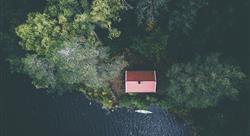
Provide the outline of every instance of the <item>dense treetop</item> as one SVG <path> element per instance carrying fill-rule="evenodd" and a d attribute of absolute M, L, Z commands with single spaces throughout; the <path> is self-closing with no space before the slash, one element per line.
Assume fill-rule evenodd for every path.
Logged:
<path fill-rule="evenodd" d="M 112 20 L 119 20 L 119 11 L 123 8 L 122 4 L 120 0 L 105 0 L 107 1 L 97 0 L 93 1 L 93 3 L 90 7 L 87 1 L 65 0 L 60 1 L 52 0 L 48 2 L 48 6 L 43 13 L 30 13 L 27 20 L 25 24 L 21 25 L 17 28 L 17 34 L 22 40 L 22 45 L 25 50 L 32 51 L 39 54 L 45 54 L 48 50 L 52 49 L 63 41 L 69 39 L 80 36 L 83 37 L 85 42 L 92 45 L 98 44 L 97 36 L 94 30 L 96 26 L 100 26 L 101 28 L 108 29 L 110 38 L 119 36 L 119 31 L 112 28 Z"/>
<path fill-rule="evenodd" d="M 168 82 L 167 81 L 168 86 L 166 89 L 167 94 L 169 95 L 176 104 L 182 107 L 193 108 L 206 108 L 211 106 L 215 106 L 221 98 L 227 97 L 235 99 L 239 93 L 237 86 L 240 81 L 245 78 L 245 74 L 240 71 L 240 68 L 226 63 L 221 60 L 220 54 L 212 54 L 204 58 L 199 56 L 192 62 L 185 64 L 173 64 L 167 74 Z"/>
<path fill-rule="evenodd" d="M 67 90 L 74 90 L 82 86 L 94 89 L 108 88 L 111 80 L 112 80 L 119 75 L 121 70 L 127 65 L 127 63 L 122 56 L 111 56 L 109 47 L 103 47 L 101 42 L 96 32 L 96 28 L 106 29 L 108 33 L 106 37 L 111 39 L 119 36 L 120 32 L 116 29 L 112 27 L 112 21 L 119 21 L 119 13 L 123 8 L 123 3 L 119 0 L 96 0 L 91 3 L 86 1 L 68 0 L 63 0 L 59 1 L 55 0 L 50 0 L 46 8 L 43 13 L 30 13 L 25 23 L 16 28 L 17 35 L 21 38 L 21 45 L 27 52 L 25 56 L 23 56 L 20 70 L 29 75 L 32 79 L 34 85 L 38 88 L 46 88 L 53 92 L 55 91 L 61 93 Z"/>

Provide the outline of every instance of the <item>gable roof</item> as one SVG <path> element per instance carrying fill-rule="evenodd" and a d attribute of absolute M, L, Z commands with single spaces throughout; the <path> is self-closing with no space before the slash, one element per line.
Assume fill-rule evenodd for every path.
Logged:
<path fill-rule="evenodd" d="M 156 81 L 156 78 L 155 71 L 126 71 L 126 81 Z"/>
<path fill-rule="evenodd" d="M 155 93 L 156 91 L 156 72 L 154 71 L 126 71 L 125 74 L 125 92 L 128 93 Z"/>

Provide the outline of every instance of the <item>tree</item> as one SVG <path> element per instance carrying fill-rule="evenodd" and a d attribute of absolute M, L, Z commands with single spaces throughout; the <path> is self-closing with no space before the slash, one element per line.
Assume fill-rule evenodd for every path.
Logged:
<path fill-rule="evenodd" d="M 75 39 L 72 41 L 66 41 L 59 47 L 47 53 L 46 56 L 31 55 L 27 55 L 23 60 L 23 71 L 29 75 L 33 80 L 33 84 L 38 88 L 45 88 L 60 89 L 61 87 L 66 85 L 69 86 L 82 84 L 87 87 L 96 89 L 101 88 L 105 88 L 109 87 L 109 81 L 115 78 L 119 73 L 126 65 L 126 63 L 121 57 L 113 59 L 109 59 L 108 47 L 100 47 L 84 45 Z"/>
<path fill-rule="evenodd" d="M 239 88 L 237 86 L 240 81 L 245 78 L 245 74 L 241 72 L 239 67 L 224 63 L 221 59 L 219 54 L 212 54 L 204 58 L 198 56 L 194 61 L 186 64 L 181 63 L 179 64 L 174 64 L 170 69 L 167 74 L 168 79 L 166 93 L 170 97 L 171 97 L 175 104 L 182 107 L 189 108 L 205 108 L 215 106 L 221 99 L 226 98 L 230 98 L 235 99 L 239 92 Z"/>
<path fill-rule="evenodd" d="M 119 18 L 119 13 L 123 6 L 121 0 L 95 0 L 91 6 L 84 0 L 80 1 L 74 0 L 61 0 L 59 1 L 53 0 L 48 1 L 48 6 L 43 13 L 30 13 L 27 20 L 25 24 L 18 26 L 16 30 L 17 34 L 21 39 L 21 44 L 25 50 L 30 51 L 42 55 L 46 54 L 50 50 L 51 50 L 62 43 L 62 41 L 71 39 L 71 38 L 79 36 L 84 37 L 85 42 L 92 45 L 100 44 L 98 37 L 95 31 L 94 31 L 96 26 L 100 26 L 101 28 L 108 29 L 110 38 L 118 37 L 120 33 L 117 29 L 112 28 L 112 21 L 117 21 Z"/>
<path fill-rule="evenodd" d="M 32 83 L 34 84 L 36 88 L 54 88 L 56 85 L 56 78 L 54 73 L 55 69 L 54 68 L 54 64 L 53 64 L 49 62 L 45 58 L 41 58 L 36 55 L 27 55 L 26 57 L 22 59 L 22 63 L 23 67 L 18 71 L 21 71 L 28 74 L 32 79 Z"/>
<path fill-rule="evenodd" d="M 155 30 L 151 32 L 147 35 L 143 37 L 137 37 L 133 38 L 133 39 L 132 43 L 130 47 L 133 52 L 135 52 L 135 54 L 140 54 L 138 55 L 142 56 L 148 60 L 155 63 L 159 62 L 164 56 L 165 52 L 166 54 L 167 42 L 168 36 L 162 32 L 158 29 Z"/>
<path fill-rule="evenodd" d="M 17 69 L 29 75 L 32 79 L 34 85 L 38 88 L 48 88 L 52 90 L 65 90 L 65 86 L 69 87 L 78 86 L 85 87 L 93 89 L 108 88 L 110 80 L 113 80 L 127 64 L 122 56 L 111 56 L 109 52 L 109 47 L 105 47 L 101 46 L 101 42 L 95 30 L 96 26 L 109 31 L 109 33 L 107 37 L 112 38 L 119 36 L 119 30 L 112 28 L 112 21 L 119 21 L 119 14 L 123 7 L 123 0 L 95 0 L 91 3 L 85 0 L 49 0 L 47 8 L 45 9 L 43 13 L 29 13 L 26 23 L 17 27 L 16 30 L 17 35 L 21 38 L 21 45 L 25 51 L 26 55 L 22 57 L 22 62 L 23 67 Z"/>
<path fill-rule="evenodd" d="M 193 24 L 195 24 L 197 15 L 199 10 L 206 5 L 207 5 L 207 0 L 180 0 L 176 1 L 172 0 L 139 0 L 136 6 L 136 9 L 137 21 L 139 25 L 146 24 L 146 30 L 152 30 L 158 21 L 162 11 L 165 13 L 161 15 L 166 17 L 167 19 L 168 26 L 168 30 L 171 32 L 175 32 L 187 34 L 192 28 Z"/>
<path fill-rule="evenodd" d="M 176 32 L 181 33 L 188 34 L 191 29 L 192 31 L 192 27 L 196 22 L 196 18 L 200 9 L 208 4 L 207 1 L 207 0 L 182 0 L 178 1 L 175 1 L 177 2 L 173 4 L 173 9 L 169 8 L 169 12 L 170 11 L 168 15 L 169 19 L 168 29 L 172 32 Z"/>
<path fill-rule="evenodd" d="M 158 18 L 160 14 L 160 10 L 165 8 L 166 10 L 167 6 L 166 4 L 171 0 L 140 0 L 137 4 L 136 8 L 137 20 L 137 21 L 139 25 L 144 24 L 146 24 L 149 30 L 153 28 L 154 25 L 157 21 L 156 17 L 157 18 Z"/>

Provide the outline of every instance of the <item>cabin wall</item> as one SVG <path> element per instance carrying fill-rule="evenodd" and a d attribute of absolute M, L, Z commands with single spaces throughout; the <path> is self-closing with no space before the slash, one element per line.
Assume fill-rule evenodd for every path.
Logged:
<path fill-rule="evenodd" d="M 141 81 L 141 82 L 139 85 L 138 81 L 127 81 L 126 84 L 126 92 L 137 92 L 141 93 L 140 92 L 144 93 L 151 92 L 155 92 L 156 90 L 156 82 L 154 81 Z"/>

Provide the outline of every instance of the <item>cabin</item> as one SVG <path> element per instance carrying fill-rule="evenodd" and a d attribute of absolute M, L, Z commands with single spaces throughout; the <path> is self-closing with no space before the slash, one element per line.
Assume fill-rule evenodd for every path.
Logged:
<path fill-rule="evenodd" d="M 125 71 L 125 92 L 128 93 L 156 93 L 156 72 L 154 71 Z"/>

